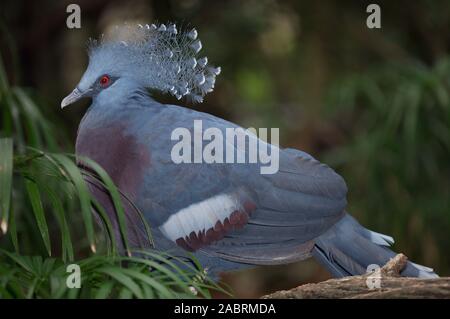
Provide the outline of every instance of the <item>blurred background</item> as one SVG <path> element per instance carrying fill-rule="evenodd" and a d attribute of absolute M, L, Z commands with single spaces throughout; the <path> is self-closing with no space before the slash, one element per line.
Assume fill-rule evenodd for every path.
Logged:
<path fill-rule="evenodd" d="M 97 37 L 116 24 L 129 23 L 175 22 L 185 26 L 195 26 L 203 43 L 204 53 L 212 63 L 223 67 L 214 92 L 208 96 L 203 104 L 193 105 L 164 96 L 158 97 L 161 101 L 182 105 L 219 116 L 247 127 L 280 127 L 281 146 L 300 148 L 331 166 L 346 179 L 349 190 L 349 211 L 367 228 L 393 236 L 396 241 L 394 248 L 416 262 L 432 267 L 441 275 L 450 275 L 450 1 L 375 1 L 381 8 L 381 29 L 369 29 L 366 25 L 366 1 L 339 1 L 259 0 L 237 1 L 175 0 L 169 1 L 151 0 L 22 1 L 1 1 L 0 20 L 1 56 L 10 85 L 24 86 L 45 117 L 57 127 L 59 147 L 61 151 L 73 152 L 77 126 L 90 101 L 85 101 L 65 110 L 60 110 L 60 100 L 75 87 L 87 65 L 86 44 L 90 37 Z M 230 285 L 237 297 L 258 297 L 267 293 L 329 278 L 328 273 L 312 260 L 281 267 L 265 267 L 223 275 L 223 281 Z M 81 6 L 81 29 L 67 29 L 66 24 L 66 6 L 75 2 Z M 5 119 L 0 119 L 3 130 L 8 124 Z"/>

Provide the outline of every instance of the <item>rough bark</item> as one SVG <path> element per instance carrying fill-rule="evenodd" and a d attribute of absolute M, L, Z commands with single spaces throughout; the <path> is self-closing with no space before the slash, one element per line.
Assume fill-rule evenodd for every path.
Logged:
<path fill-rule="evenodd" d="M 360 276 L 355 276 L 329 280 L 314 284 L 306 284 L 290 290 L 276 292 L 272 294 L 264 296 L 265 299 L 304 299 L 319 298 L 323 299 L 338 298 L 354 298 L 358 299 L 373 298 L 446 298 L 450 299 L 450 277 L 443 277 L 435 279 L 424 279 L 400 277 L 399 274 L 406 264 L 407 260 L 407 256 L 399 254 L 383 266 L 378 274 L 367 274 Z M 380 288 L 376 288 L 373 282 L 379 278 Z M 373 287 L 370 290 L 369 286 Z"/>

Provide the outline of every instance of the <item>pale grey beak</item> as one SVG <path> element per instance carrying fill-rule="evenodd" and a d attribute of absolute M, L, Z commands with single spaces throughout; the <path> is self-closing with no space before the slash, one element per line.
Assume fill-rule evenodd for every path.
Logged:
<path fill-rule="evenodd" d="M 61 108 L 63 108 L 77 101 L 85 95 L 83 92 L 82 92 L 77 88 L 75 88 L 71 93 L 62 100 L 61 104 Z"/>

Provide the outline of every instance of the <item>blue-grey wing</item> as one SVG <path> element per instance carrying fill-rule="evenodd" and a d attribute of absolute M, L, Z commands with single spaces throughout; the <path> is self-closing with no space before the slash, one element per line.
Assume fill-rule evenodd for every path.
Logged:
<path fill-rule="evenodd" d="M 306 258 L 313 245 L 313 239 L 319 236 L 341 218 L 346 205 L 346 185 L 342 178 L 326 165 L 320 163 L 306 153 L 292 149 L 279 150 L 279 170 L 276 174 L 262 175 L 259 164 L 218 164 L 174 163 L 171 152 L 176 141 L 171 141 L 171 132 L 178 127 L 184 127 L 193 133 L 193 120 L 202 120 L 203 129 L 214 127 L 223 131 L 227 128 L 236 128 L 236 125 L 214 117 L 210 115 L 176 107 L 169 107 L 153 118 L 152 127 L 146 136 L 151 155 L 151 167 L 145 172 L 144 183 L 139 198 L 139 205 L 149 222 L 163 237 L 186 250 L 201 251 L 233 261 L 256 264 L 271 264 Z"/>

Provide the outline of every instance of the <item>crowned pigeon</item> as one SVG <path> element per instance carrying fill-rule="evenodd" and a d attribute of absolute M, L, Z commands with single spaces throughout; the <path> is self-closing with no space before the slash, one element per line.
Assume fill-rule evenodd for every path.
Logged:
<path fill-rule="evenodd" d="M 240 129 L 237 125 L 212 115 L 173 105 L 162 104 L 155 100 L 150 90 L 171 94 L 179 100 L 183 98 L 200 103 L 208 92 L 212 91 L 220 68 L 212 67 L 206 57 L 198 57 L 202 47 L 196 30 L 177 30 L 175 24 L 120 26 L 111 38 L 91 42 L 89 49 L 89 65 L 77 86 L 60 104 L 64 107 L 84 97 L 92 97 L 92 103 L 80 123 L 76 141 L 76 153 L 79 158 L 90 158 L 102 166 L 129 201 L 124 201 L 129 241 L 135 248 L 148 248 L 144 228 L 133 206 L 139 209 L 150 226 L 156 249 L 175 254 L 192 254 L 213 273 L 257 265 L 273 265 L 291 263 L 313 256 L 336 277 L 363 274 L 369 265 L 376 264 L 382 266 L 396 254 L 388 248 L 394 241 L 391 237 L 365 229 L 346 211 L 347 184 L 335 171 L 306 153 L 295 149 L 282 149 L 266 143 L 271 152 L 278 152 L 278 170 L 270 174 L 261 174 L 262 163 L 215 161 L 176 161 L 173 157 L 177 129 L 195 135 L 195 122 L 201 121 L 203 131 L 210 129 L 225 136 L 227 129 Z M 90 189 L 112 219 L 119 237 L 114 206 L 108 194 L 99 185 L 91 184 Z M 401 274 L 405 276 L 430 278 L 436 276 L 432 269 L 409 262 Z M 218 140 L 228 150 L 242 151 L 242 147 Z M 181 155 L 192 158 L 196 145 L 191 140 L 192 151 Z M 247 134 L 249 138 L 265 144 L 253 135 Z M 206 147 L 208 140 L 202 140 L 202 147 Z"/>

